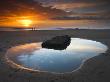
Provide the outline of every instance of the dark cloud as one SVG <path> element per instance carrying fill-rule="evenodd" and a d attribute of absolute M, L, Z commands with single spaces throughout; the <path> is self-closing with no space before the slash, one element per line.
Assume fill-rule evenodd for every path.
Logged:
<path fill-rule="evenodd" d="M 110 2 L 110 1 L 106 0 L 34 0 L 37 1 L 49 4 L 52 3 L 95 3 L 106 2 Z"/>
<path fill-rule="evenodd" d="M 101 3 L 100 4 L 96 4 L 90 5 L 89 3 L 87 7 L 87 5 L 82 7 L 75 7 L 73 10 L 73 12 L 82 13 L 99 13 L 104 12 L 102 13 L 106 12 L 109 12 L 110 10 L 110 5 L 107 3 Z"/>
<path fill-rule="evenodd" d="M 50 8 L 52 7 L 43 7 L 42 4 L 32 0 L 3 0 L 1 1 L 0 2 L 0 16 L 6 16 L 4 15 L 9 16 L 22 16 L 26 15 L 24 16 L 28 15 L 27 16 L 31 14 L 31 15 L 35 14 L 34 15 L 48 16 L 51 17 L 52 16 L 66 14 L 63 10 L 53 8 L 55 9 Z"/>
<path fill-rule="evenodd" d="M 24 16 L 28 15 L 27 16 L 31 14 L 32 15 L 40 15 L 48 18 L 48 17 L 52 18 L 51 17 L 67 15 L 68 13 L 64 12 L 66 11 L 70 11 L 71 14 L 86 15 L 88 14 L 95 15 L 93 14 L 100 15 L 109 15 L 110 17 L 110 1 L 106 0 L 3 0 L 1 1 L 0 2 L 0 13 L 1 19 L 4 19 L 4 16 L 6 19 L 6 16 Z"/>
<path fill-rule="evenodd" d="M 108 12 L 110 11 L 110 1 L 108 0 L 36 0 L 41 2 L 45 5 L 51 6 L 50 5 L 54 7 L 54 8 L 66 10 L 64 11 L 71 11 L 77 13 L 88 13 L 92 12 L 90 13 L 99 12 L 103 12 L 101 11 L 105 12 L 103 11 Z"/>

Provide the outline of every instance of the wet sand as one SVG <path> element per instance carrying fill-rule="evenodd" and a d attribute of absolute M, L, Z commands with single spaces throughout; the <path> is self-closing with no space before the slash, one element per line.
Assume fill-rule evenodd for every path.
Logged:
<path fill-rule="evenodd" d="M 50 73 L 34 72 L 27 70 L 20 69 L 11 67 L 4 59 L 6 53 L 8 49 L 14 46 L 20 45 L 28 43 L 39 42 L 43 41 L 58 35 L 67 35 L 65 34 L 72 36 L 70 37 L 78 38 L 82 38 L 94 40 L 99 41 L 108 46 L 109 48 L 110 46 L 110 30 L 64 30 L 54 31 L 56 30 L 51 31 L 45 30 L 46 31 L 40 30 L 42 31 L 38 30 L 40 31 L 11 31 L 13 32 L 0 31 L 0 82 L 110 82 L 110 49 L 105 53 L 107 54 L 102 54 L 93 58 L 90 59 L 86 61 L 80 69 L 74 72 L 65 74 L 54 74 Z"/>

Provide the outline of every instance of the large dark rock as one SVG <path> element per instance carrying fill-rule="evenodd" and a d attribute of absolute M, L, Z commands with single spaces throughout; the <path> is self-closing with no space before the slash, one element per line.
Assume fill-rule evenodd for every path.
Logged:
<path fill-rule="evenodd" d="M 45 48 L 59 50 L 63 50 L 67 48 L 67 46 L 69 46 L 71 39 L 71 37 L 67 35 L 63 35 L 65 36 L 58 36 L 54 37 L 51 39 L 43 42 L 42 44 L 42 48 Z"/>

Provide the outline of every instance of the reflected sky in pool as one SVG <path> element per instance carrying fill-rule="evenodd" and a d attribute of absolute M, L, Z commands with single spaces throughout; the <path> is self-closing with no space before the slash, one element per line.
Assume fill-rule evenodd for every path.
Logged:
<path fill-rule="evenodd" d="M 41 48 L 41 43 L 34 43 L 18 46 L 14 47 L 10 49 L 8 55 L 9 59 L 22 66 L 28 68 L 35 70 L 44 71 L 54 72 L 59 73 L 71 72 L 79 68 L 80 66 L 83 62 L 84 61 L 95 56 L 99 55 L 101 53 L 105 53 L 107 49 L 107 46 L 99 42 L 94 41 L 85 39 L 75 38 L 71 38 L 71 42 L 69 46 L 68 45 L 67 49 L 63 50 L 55 50 L 51 49 Z"/>

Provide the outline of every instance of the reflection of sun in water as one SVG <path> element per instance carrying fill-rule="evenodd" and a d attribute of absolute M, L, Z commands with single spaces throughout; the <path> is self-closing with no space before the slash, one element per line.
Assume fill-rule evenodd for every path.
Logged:
<path fill-rule="evenodd" d="M 18 21 L 22 24 L 22 25 L 27 27 L 31 25 L 32 24 L 32 20 L 26 19 Z"/>

